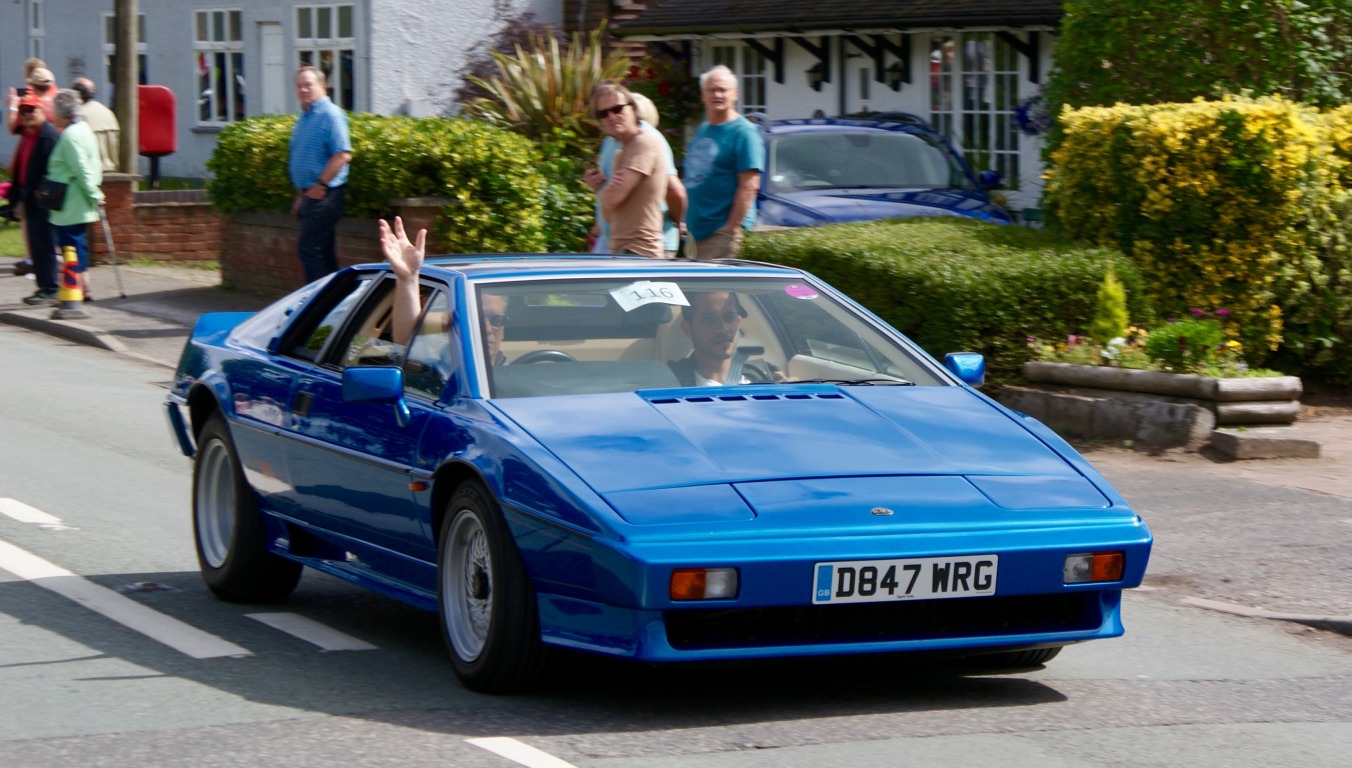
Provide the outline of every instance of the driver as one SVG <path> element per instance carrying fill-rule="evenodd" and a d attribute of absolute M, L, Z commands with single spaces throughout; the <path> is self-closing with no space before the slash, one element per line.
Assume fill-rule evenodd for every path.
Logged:
<path fill-rule="evenodd" d="M 690 304 L 682 308 L 681 330 L 692 340 L 692 353 L 685 358 L 667 363 L 683 386 L 720 386 L 725 384 L 737 349 L 741 322 L 746 314 L 735 293 L 727 291 L 687 293 Z M 768 372 L 750 365 L 744 365 L 736 383 L 743 384 L 783 380 L 783 374 L 771 367 Z"/>
<path fill-rule="evenodd" d="M 401 217 L 395 216 L 393 227 L 382 218 L 379 223 L 382 254 L 396 277 L 393 314 L 392 335 L 394 343 L 406 346 L 410 340 L 422 309 L 418 276 L 425 257 L 426 229 L 420 229 L 414 241 L 409 241 Z M 491 367 L 506 364 L 505 354 L 501 350 L 507 320 L 505 295 L 484 293 L 480 298 L 481 325 L 484 333 L 486 357 Z"/>

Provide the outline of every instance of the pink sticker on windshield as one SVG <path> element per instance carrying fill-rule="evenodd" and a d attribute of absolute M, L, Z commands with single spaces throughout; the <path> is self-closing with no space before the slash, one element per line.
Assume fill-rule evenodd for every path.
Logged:
<path fill-rule="evenodd" d="M 802 299 L 815 299 L 819 297 L 818 293 L 810 286 L 794 284 L 786 287 L 785 292 L 792 297 Z"/>

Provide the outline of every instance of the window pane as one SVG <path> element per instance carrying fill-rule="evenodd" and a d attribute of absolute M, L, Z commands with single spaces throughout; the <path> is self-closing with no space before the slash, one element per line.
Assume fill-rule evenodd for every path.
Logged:
<path fill-rule="evenodd" d="M 136 42 L 138 45 L 143 44 L 146 40 L 146 33 L 145 29 L 146 21 L 146 17 L 144 13 L 138 13 L 137 20 L 137 37 Z"/>
<path fill-rule="evenodd" d="M 338 37 L 346 39 L 353 37 L 353 7 L 350 5 L 342 5 L 338 7 Z"/>
<path fill-rule="evenodd" d="M 339 52 L 341 67 L 339 74 L 338 104 L 344 109 L 351 110 L 355 109 L 354 103 L 354 64 L 355 58 L 353 49 L 344 49 Z"/>
<path fill-rule="evenodd" d="M 229 15 L 229 40 L 234 41 L 242 41 L 241 26 L 241 11 L 231 11 Z"/>
<path fill-rule="evenodd" d="M 297 8 L 297 37 L 302 38 L 313 38 L 311 20 L 311 9 L 307 7 Z"/>
<path fill-rule="evenodd" d="M 232 120 L 242 120 L 247 116 L 245 104 L 245 84 L 243 75 L 244 71 L 244 54 L 240 52 L 231 53 L 231 69 L 233 80 L 233 111 Z"/>
<path fill-rule="evenodd" d="M 198 116 L 200 122 L 210 122 L 212 113 L 211 98 L 211 72 L 207 54 L 201 52 L 197 53 L 198 90 Z"/>
<path fill-rule="evenodd" d="M 217 42 L 224 41 L 225 37 L 225 16 L 223 12 L 215 10 L 212 14 L 212 40 Z"/>
<path fill-rule="evenodd" d="M 328 39 L 332 37 L 331 20 L 332 22 L 332 10 L 330 7 L 322 6 L 316 9 L 316 28 L 315 33 L 317 38 Z"/>
<path fill-rule="evenodd" d="M 299 52 L 299 58 L 301 65 L 308 66 L 314 66 L 314 52 L 309 50 Z"/>
<path fill-rule="evenodd" d="M 196 13 L 196 40 L 200 42 L 209 40 L 208 27 L 208 19 L 209 13 L 200 11 Z M 110 42 L 115 42 L 115 33 L 110 33 Z M 110 27 L 116 22 L 112 19 L 110 19 Z"/>
<path fill-rule="evenodd" d="M 228 121 L 228 100 L 230 91 L 227 55 L 223 52 L 219 52 L 212 55 L 213 61 L 213 99 L 215 106 L 215 120 L 222 122 Z"/>
<path fill-rule="evenodd" d="M 104 41 L 105 45 L 115 45 L 115 16 L 109 15 L 104 17 L 105 22 L 104 27 Z"/>

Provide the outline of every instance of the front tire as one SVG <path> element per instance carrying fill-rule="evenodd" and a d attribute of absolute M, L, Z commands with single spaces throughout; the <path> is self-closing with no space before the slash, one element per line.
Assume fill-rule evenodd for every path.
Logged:
<path fill-rule="evenodd" d="M 545 650 L 541 641 L 535 592 L 499 509 L 485 488 L 476 483 L 464 483 L 456 489 L 442 523 L 438 553 L 438 601 L 442 634 L 457 675 L 466 688 L 483 693 L 509 693 L 526 691 L 538 683 L 545 666 Z"/>
<path fill-rule="evenodd" d="M 225 419 L 217 412 L 211 416 L 200 433 L 194 465 L 193 501 L 194 538 L 201 572 L 207 585 L 217 597 L 230 602 L 273 602 L 283 599 L 293 591 L 301 575 L 302 566 L 268 551 L 265 527 L 254 492 L 245 478 Z"/>
<path fill-rule="evenodd" d="M 1060 654 L 1063 646 L 1049 647 L 1018 651 L 1001 652 L 970 657 L 971 661 L 980 667 L 992 669 L 1020 669 L 1036 667 L 1044 665 Z"/>

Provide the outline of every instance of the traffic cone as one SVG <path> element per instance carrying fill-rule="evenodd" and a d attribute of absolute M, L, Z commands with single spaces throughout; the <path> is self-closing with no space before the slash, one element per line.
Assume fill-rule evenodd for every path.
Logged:
<path fill-rule="evenodd" d="M 83 309 L 83 294 L 78 267 L 78 258 L 75 246 L 65 246 L 63 250 L 63 261 L 60 285 L 58 291 L 59 306 L 52 314 L 52 319 L 78 319 L 90 317 Z"/>

